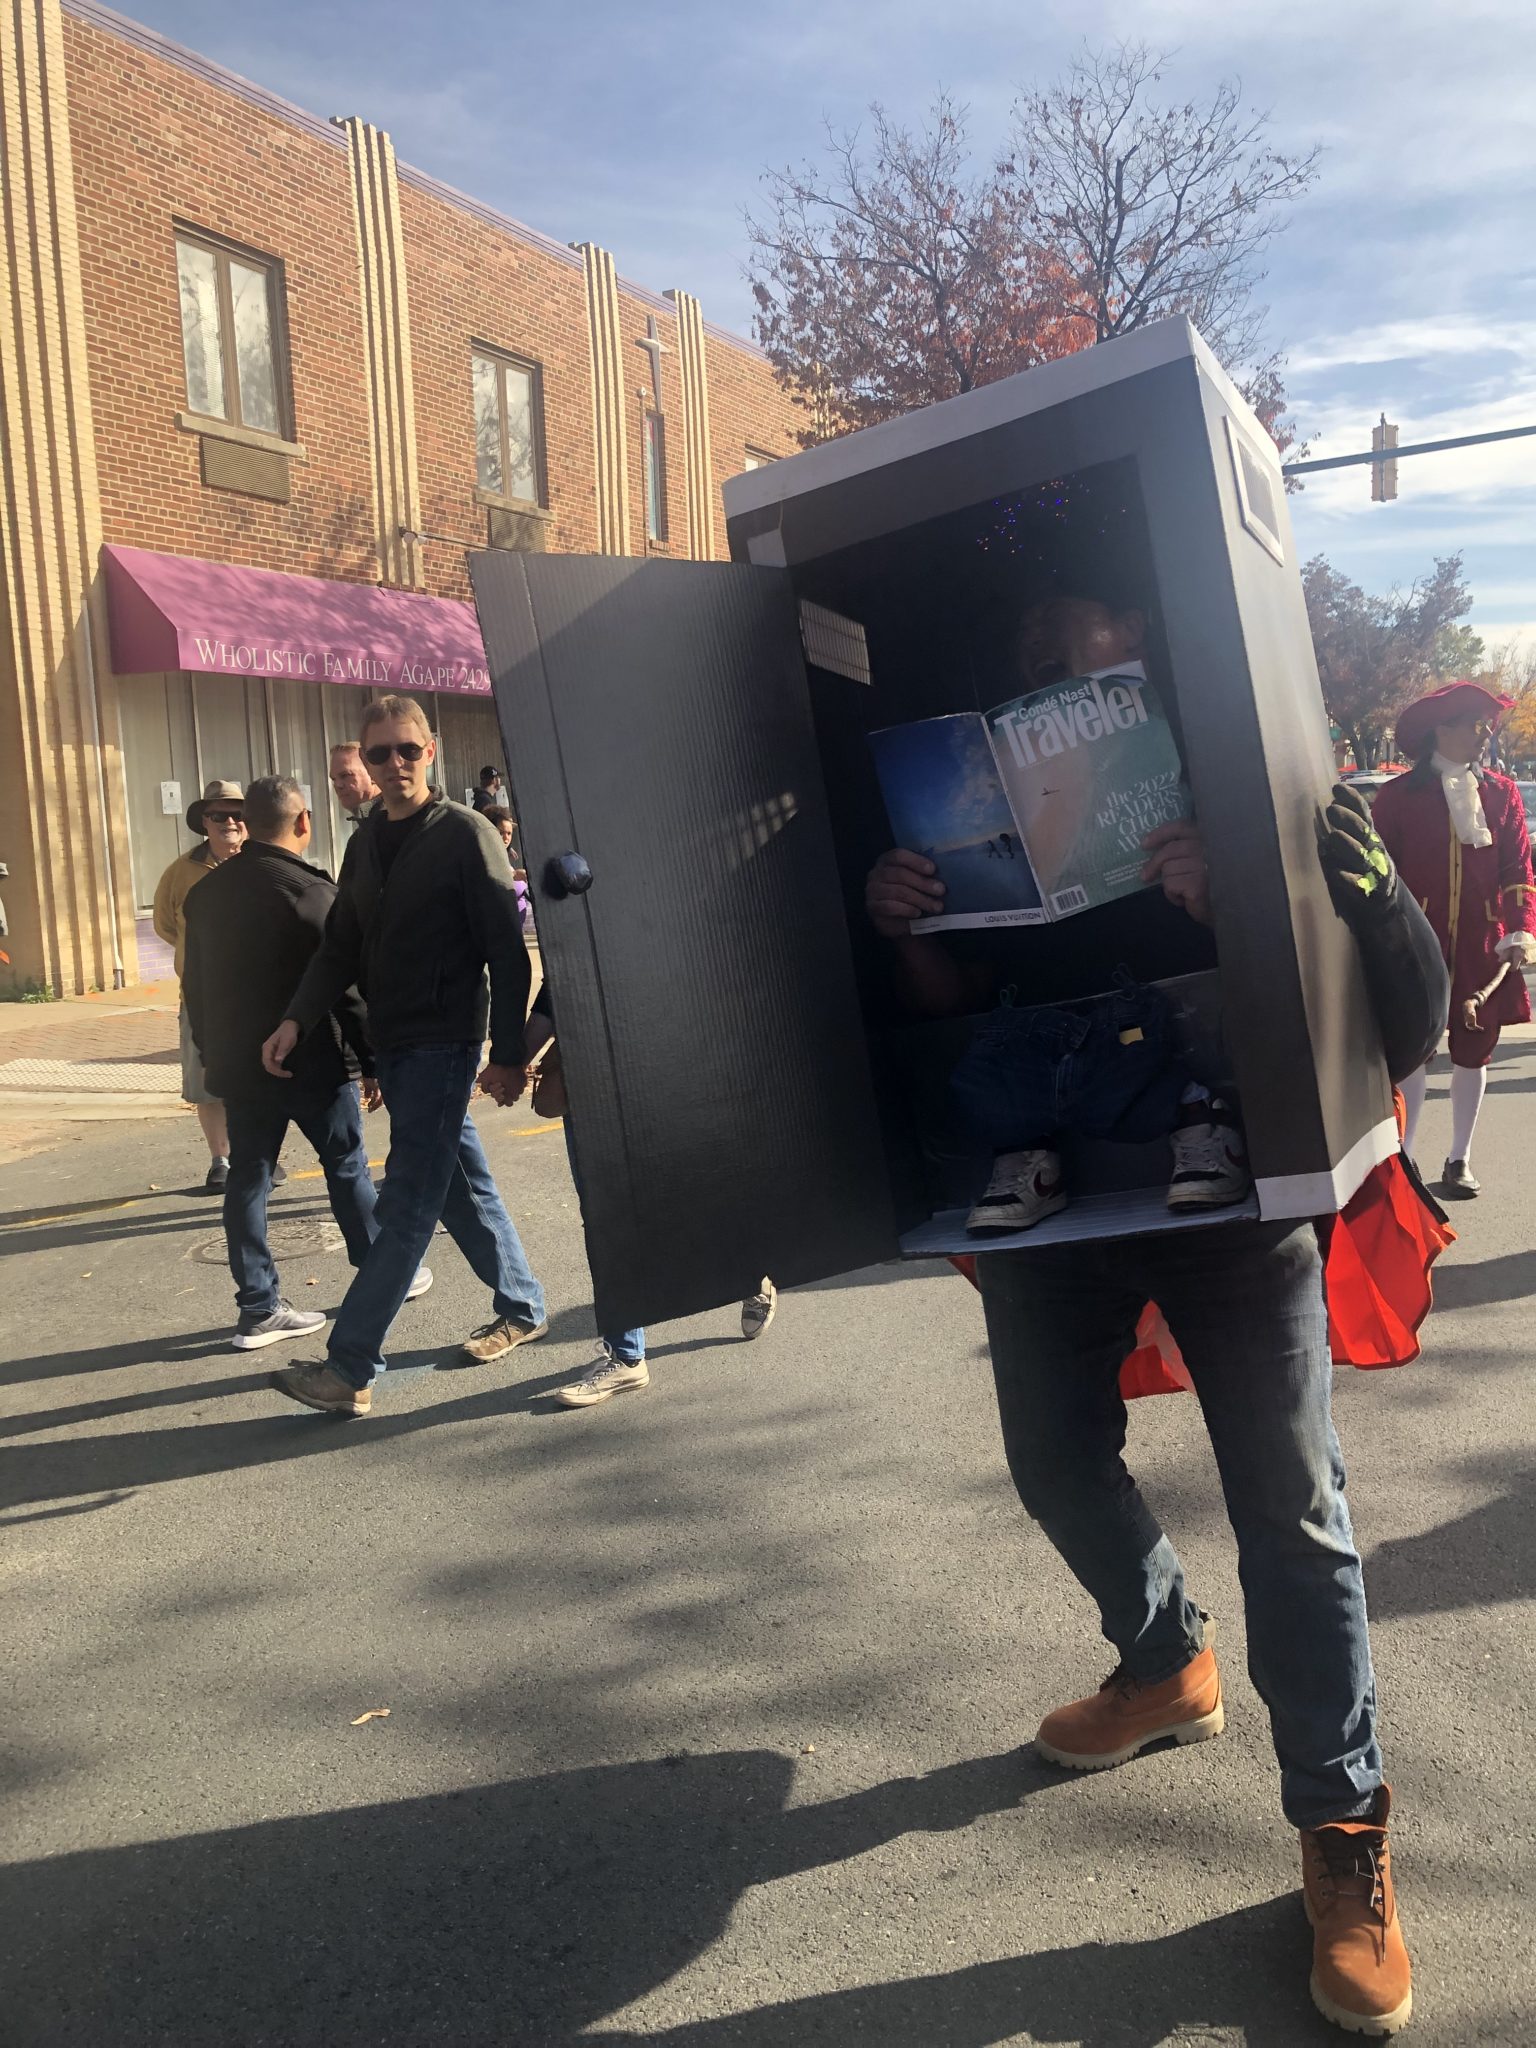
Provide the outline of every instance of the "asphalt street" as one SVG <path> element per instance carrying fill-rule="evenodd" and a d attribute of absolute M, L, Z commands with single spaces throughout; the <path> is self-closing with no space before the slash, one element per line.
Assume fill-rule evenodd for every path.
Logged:
<path fill-rule="evenodd" d="M 192 1119 L 72 1126 L 54 1147 L 0 1167 L 0 1567 L 5 1825 L 0 1834 L 0 2036 L 13 2048 L 145 2044 L 674 2043 L 674 2048 L 1221 2043 L 1284 2048 L 1339 2039 L 1307 2001 L 1308 1938 L 1263 1715 L 1246 1677 L 1235 1561 L 1197 1405 L 1186 1395 L 1136 1404 L 1130 1454 L 1221 1629 L 1228 1735 L 1084 1780 L 1036 1762 L 1027 1742 L 1043 1711 L 1096 1685 L 1111 1661 L 1077 1590 L 1017 1506 L 1000 1455 L 977 1297 L 945 1266 L 885 1267 L 788 1294 L 760 1344 L 742 1344 L 732 1310 L 652 1332 L 652 1388 L 579 1413 L 547 1399 L 595 1350 L 578 1218 L 558 1132 L 486 1107 L 491 1158 L 552 1298 L 553 1334 L 502 1366 L 461 1370 L 455 1343 L 490 1312 L 454 1248 L 437 1240 L 434 1290 L 404 1311 L 372 1418 L 351 1425 L 289 1407 L 263 1381 L 287 1353 L 235 1354 L 217 1206 L 187 1191 L 202 1172 Z M 1536 1744 L 1536 1398 L 1536 1034 L 1501 1047 L 1475 1161 L 1488 1193 L 1459 1207 L 1421 1362 L 1401 1372 L 1339 1374 L 1337 1406 L 1373 1607 L 1402 1909 L 1418 1967 L 1415 2040 L 1438 2044 L 1536 2041 L 1531 1776 Z M 346 1274 L 317 1179 L 295 1178 L 273 1205 L 286 1285 L 297 1302 L 334 1307 Z M 1437 1168 L 1447 1133 L 1445 1065 L 1433 1078 L 1423 1154 Z"/>

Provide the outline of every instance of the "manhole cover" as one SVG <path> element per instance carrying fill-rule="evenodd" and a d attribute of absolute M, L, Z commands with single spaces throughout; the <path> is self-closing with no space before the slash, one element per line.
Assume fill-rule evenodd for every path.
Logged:
<path fill-rule="evenodd" d="M 275 1261 L 331 1254 L 344 1249 L 344 1240 L 333 1220 L 327 1216 L 309 1219 L 270 1221 L 267 1234 L 269 1246 Z M 225 1238 L 221 1235 L 194 1246 L 187 1256 L 199 1262 L 220 1266 L 227 1265 L 228 1252 Z"/>

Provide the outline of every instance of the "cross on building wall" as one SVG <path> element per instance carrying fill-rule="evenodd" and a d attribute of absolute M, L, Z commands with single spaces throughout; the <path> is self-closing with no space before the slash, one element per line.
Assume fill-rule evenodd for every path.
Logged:
<path fill-rule="evenodd" d="M 661 358 L 664 353 L 670 352 L 660 337 L 655 316 L 647 315 L 647 335 L 637 338 L 636 345 L 649 356 L 651 380 L 650 402 L 658 413 L 662 410 Z"/>

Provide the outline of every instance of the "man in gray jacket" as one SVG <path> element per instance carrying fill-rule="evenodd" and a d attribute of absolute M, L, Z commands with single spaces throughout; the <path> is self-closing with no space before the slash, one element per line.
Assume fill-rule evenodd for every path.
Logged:
<path fill-rule="evenodd" d="M 384 696 L 364 708 L 360 738 L 363 759 L 381 786 L 381 798 L 349 843 L 324 938 L 262 1054 L 268 1073 L 285 1077 L 293 1050 L 354 982 L 366 1000 L 380 1086 L 391 1120 L 390 1150 L 376 1214 L 379 1232 L 336 1317 L 325 1362 L 294 1365 L 271 1378 L 278 1391 L 312 1408 L 353 1417 L 370 1411 L 372 1382 L 384 1366 L 383 1344 L 440 1219 L 493 1297 L 494 1316 L 463 1347 L 475 1363 L 496 1360 L 547 1331 L 544 1296 L 497 1189 L 468 1109 L 487 1032 L 491 1051 L 479 1085 L 498 1104 L 515 1102 L 527 1084 L 522 1043 L 531 978 L 511 872 L 500 837 L 486 821 L 429 787 L 428 771 L 437 751 L 422 708 L 410 697 Z"/>

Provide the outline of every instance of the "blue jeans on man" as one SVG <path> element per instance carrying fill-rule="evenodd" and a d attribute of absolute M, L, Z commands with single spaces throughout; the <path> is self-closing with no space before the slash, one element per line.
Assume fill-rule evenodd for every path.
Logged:
<path fill-rule="evenodd" d="M 600 1340 L 609 1355 L 622 1363 L 632 1365 L 642 1362 L 646 1354 L 646 1333 L 643 1326 L 622 1331 L 615 1336 L 601 1335 Z M 575 1151 L 568 1119 L 563 1125 L 564 1138 L 572 1180 L 580 1202 L 582 1192 Z"/>
<path fill-rule="evenodd" d="M 273 1174 L 289 1124 L 295 1123 L 315 1151 L 324 1173 L 331 1208 L 353 1267 L 362 1267 L 376 1234 L 376 1195 L 369 1169 L 356 1087 L 348 1081 L 326 1095 L 298 1089 L 278 1096 L 279 1082 L 263 1095 L 225 1101 L 230 1152 L 222 1215 L 238 1307 L 243 1317 L 261 1321 L 275 1312 L 280 1294 L 279 1276 L 267 1240 L 267 1207 Z"/>
<path fill-rule="evenodd" d="M 1205 1640 L 1201 1611 L 1189 1597 L 1179 1559 L 1123 1462 L 1128 1416 L 1117 1382 L 1145 1302 L 1155 1300 L 1182 1352 L 1204 1414 L 1237 1544 L 1245 1605 L 1250 1676 L 1269 1711 L 1287 1819 L 1303 1829 L 1365 1814 L 1383 1778 L 1363 1581 L 1344 1493 L 1344 1467 L 1330 1412 L 1331 1372 L 1320 1248 L 1312 1225 L 1243 1223 L 1179 1233 L 988 1254 L 978 1260 L 1008 1463 L 1021 1499 L 1100 1610 L 1104 1633 L 1133 1677 L 1149 1685 L 1166 1679 L 1199 1654 Z"/>
<path fill-rule="evenodd" d="M 495 1313 L 530 1331 L 545 1322 L 545 1297 L 498 1190 L 468 1108 L 480 1064 L 480 1044 L 451 1042 L 377 1053 L 377 1075 L 390 1117 L 390 1149 L 375 1214 L 377 1234 L 338 1312 L 328 1344 L 328 1364 L 355 1387 L 367 1387 L 384 1367 L 383 1346 L 440 1219 L 478 1278 L 492 1290 Z"/>

